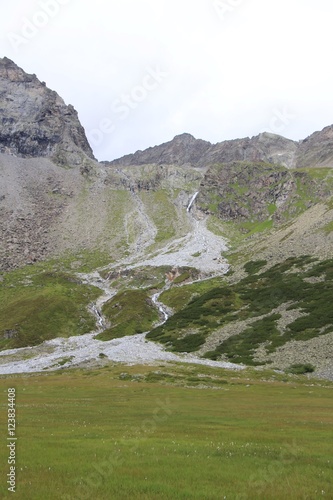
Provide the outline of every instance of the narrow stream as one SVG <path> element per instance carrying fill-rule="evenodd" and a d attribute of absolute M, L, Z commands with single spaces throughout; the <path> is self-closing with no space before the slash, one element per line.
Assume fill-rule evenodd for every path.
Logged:
<path fill-rule="evenodd" d="M 158 325 L 160 326 L 162 325 L 168 320 L 169 316 L 167 309 L 162 303 L 158 301 L 158 299 L 161 294 L 164 290 L 161 291 L 156 293 L 152 296 L 152 300 L 155 305 L 158 309 L 161 314 L 162 314 L 163 318 L 163 321 Z"/>
<path fill-rule="evenodd" d="M 92 310 L 97 320 L 98 324 L 103 331 L 105 328 L 105 323 L 103 319 L 103 317 L 101 311 L 97 308 L 95 304 L 92 305 Z"/>

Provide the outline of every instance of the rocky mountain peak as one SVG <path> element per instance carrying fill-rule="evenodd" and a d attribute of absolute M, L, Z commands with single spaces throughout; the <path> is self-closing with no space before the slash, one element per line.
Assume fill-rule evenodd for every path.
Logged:
<path fill-rule="evenodd" d="M 182 165 L 201 166 L 201 161 L 204 155 L 209 149 L 211 147 L 211 143 L 200 139 L 195 139 L 191 134 L 183 133 L 183 134 L 175 136 L 172 140 L 157 146 L 151 147 L 143 151 L 140 150 L 133 154 L 130 154 L 111 162 L 104 162 L 105 164 L 123 166 L 153 164 L 160 165 Z"/>
<path fill-rule="evenodd" d="M 26 73 L 13 62 L 13 61 L 6 57 L 0 59 L 0 78 L 5 79 L 11 82 L 22 82 L 29 83 L 37 79 L 36 75 L 30 75 Z"/>
<path fill-rule="evenodd" d="M 181 142 L 192 143 L 192 144 L 196 142 L 196 140 L 194 136 L 188 133 L 184 133 L 182 134 L 176 135 L 173 140 L 173 141 L 177 142 Z"/>
<path fill-rule="evenodd" d="M 326 127 L 322 130 L 314 133 L 302 141 L 300 142 L 297 154 L 297 167 L 333 167 L 333 125 Z"/>
<path fill-rule="evenodd" d="M 81 163 L 84 158 L 94 159 L 92 150 L 86 138 L 84 130 L 79 121 L 77 112 L 71 104 L 67 106 L 61 97 L 55 92 L 46 87 L 45 83 L 39 81 L 36 75 L 27 74 L 7 57 L 0 59 L 0 152 L 20 157 L 30 158 L 35 157 L 50 157 L 58 163 L 66 165 L 76 165 Z"/>

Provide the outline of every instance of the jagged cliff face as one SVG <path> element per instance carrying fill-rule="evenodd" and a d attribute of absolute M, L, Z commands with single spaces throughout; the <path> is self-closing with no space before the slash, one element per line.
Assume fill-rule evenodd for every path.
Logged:
<path fill-rule="evenodd" d="M 267 133 L 263 133 L 259 135 L 251 138 L 239 139 L 218 143 L 210 148 L 205 155 L 205 163 L 208 165 L 219 163 L 244 162 L 265 162 L 277 165 L 281 165 L 290 168 L 294 165 L 294 160 L 297 149 L 297 143 L 274 134 Z"/>
<path fill-rule="evenodd" d="M 3 57 L 0 61 L 0 152 L 21 157 L 50 157 L 60 164 L 69 165 L 78 165 L 86 158 L 94 159 L 93 154 L 86 138 L 84 130 L 79 121 L 76 110 L 71 105 L 67 106 L 57 93 L 49 89 L 34 76 L 27 74 L 9 59 Z"/>

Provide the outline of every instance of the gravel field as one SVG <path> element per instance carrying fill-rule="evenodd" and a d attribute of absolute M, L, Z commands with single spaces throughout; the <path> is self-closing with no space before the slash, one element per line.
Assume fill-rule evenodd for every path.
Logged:
<path fill-rule="evenodd" d="M 192 354 L 178 355 L 165 351 L 161 345 L 145 340 L 145 334 L 130 336 L 105 342 L 93 339 L 96 332 L 87 335 L 65 339 L 59 338 L 48 341 L 36 347 L 9 350 L 0 352 L 0 374 L 26 373 L 48 371 L 77 366 L 88 366 L 97 360 L 104 364 L 106 358 L 99 357 L 100 353 L 106 355 L 109 361 L 131 364 L 153 364 L 157 362 L 175 362 L 192 363 L 235 370 L 242 370 L 243 366 L 225 362 L 217 362 L 200 359 Z M 14 360 L 18 357 L 28 357 L 32 358 L 21 360 Z"/>

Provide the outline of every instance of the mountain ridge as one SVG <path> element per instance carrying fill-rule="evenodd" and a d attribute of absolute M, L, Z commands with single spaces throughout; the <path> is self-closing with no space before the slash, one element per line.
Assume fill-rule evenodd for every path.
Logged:
<path fill-rule="evenodd" d="M 130 166 L 149 164 L 163 165 L 164 164 L 189 165 L 200 168 L 204 168 L 215 163 L 230 163 L 236 161 L 265 162 L 284 166 L 291 169 L 310 167 L 333 167 L 333 124 L 315 132 L 303 140 L 295 141 L 286 138 L 280 135 L 264 132 L 256 136 L 222 141 L 215 144 L 199 139 L 195 139 L 191 134 L 185 133 L 176 136 L 171 140 L 159 145 L 135 152 L 111 161 L 102 161 L 103 165 Z"/>
<path fill-rule="evenodd" d="M 172 140 L 157 146 L 152 147 L 142 151 L 140 150 L 133 154 L 126 155 L 110 162 L 105 161 L 101 163 L 106 165 L 129 166 L 148 164 L 153 164 L 160 165 L 164 164 L 189 165 L 199 168 L 205 168 L 209 165 L 216 163 L 229 163 L 235 161 L 264 161 L 287 166 L 289 168 L 293 165 L 294 159 L 297 149 L 296 142 L 277 135 L 271 134 L 266 132 L 251 138 L 236 139 L 224 141 L 214 144 L 200 139 L 196 139 L 190 134 L 185 133 L 177 136 Z"/>
<path fill-rule="evenodd" d="M 95 160 L 83 128 L 79 121 L 77 112 L 72 105 L 66 106 L 63 100 L 55 91 L 51 90 L 34 75 L 27 74 L 11 60 L 5 57 L 0 59 L 0 108 L 2 115 L 0 126 L 0 152 L 28 158 L 39 157 L 50 157 L 59 164 L 79 165 L 86 159 Z M 197 168 L 204 168 L 215 163 L 228 163 L 236 161 L 265 162 L 284 166 L 288 168 L 321 167 L 333 167 L 333 124 L 299 141 L 294 141 L 280 135 L 264 132 L 256 136 L 227 140 L 214 144 L 202 139 L 197 139 L 189 133 L 178 134 L 171 140 L 159 145 L 131 153 L 111 161 L 105 160 L 100 165 L 133 166 L 149 164 L 183 166 L 188 165 Z"/>

